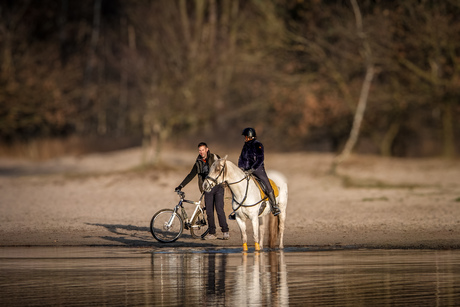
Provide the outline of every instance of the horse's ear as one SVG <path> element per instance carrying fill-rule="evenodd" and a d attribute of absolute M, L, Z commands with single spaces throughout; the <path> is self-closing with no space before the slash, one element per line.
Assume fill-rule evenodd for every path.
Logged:
<path fill-rule="evenodd" d="M 224 155 L 226 156 L 222 159 L 227 160 L 228 156 L 229 155 Z"/>

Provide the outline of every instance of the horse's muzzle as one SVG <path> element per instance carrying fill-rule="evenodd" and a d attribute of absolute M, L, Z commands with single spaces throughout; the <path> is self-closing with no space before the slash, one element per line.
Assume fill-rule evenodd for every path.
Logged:
<path fill-rule="evenodd" d="M 208 179 L 207 177 L 203 183 L 203 190 L 207 192 L 210 192 L 212 189 L 214 185 L 214 183 L 209 181 L 209 177 Z"/>

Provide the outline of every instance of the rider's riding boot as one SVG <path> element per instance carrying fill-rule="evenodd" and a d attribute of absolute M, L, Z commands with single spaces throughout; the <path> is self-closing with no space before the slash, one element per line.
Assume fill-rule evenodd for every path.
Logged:
<path fill-rule="evenodd" d="M 276 203 L 276 199 L 274 195 L 274 194 L 273 190 L 272 192 L 268 193 L 269 201 L 271 206 L 271 210 L 274 216 L 278 216 L 276 215 L 280 214 L 280 209 L 278 207 Z"/>
<path fill-rule="evenodd" d="M 233 212 L 229 215 L 228 219 L 229 217 L 229 220 L 235 220 L 236 219 L 236 215 L 235 212 Z"/>

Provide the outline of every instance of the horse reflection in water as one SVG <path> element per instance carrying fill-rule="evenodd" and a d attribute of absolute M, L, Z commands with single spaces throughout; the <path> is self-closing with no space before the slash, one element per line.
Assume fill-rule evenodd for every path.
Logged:
<path fill-rule="evenodd" d="M 154 286 L 154 299 L 148 303 L 154 305 L 177 305 L 224 306 L 228 305 L 237 306 L 289 306 L 289 294 L 287 282 L 287 274 L 283 251 L 265 253 L 245 253 L 241 254 L 213 253 L 206 254 L 198 253 L 152 253 L 152 278 Z"/>
<path fill-rule="evenodd" d="M 235 306 L 289 306 L 289 294 L 287 282 L 287 273 L 283 250 L 278 254 L 274 251 L 267 253 L 257 253 L 251 254 L 243 253 L 242 258 L 242 265 L 237 268 L 235 279 L 235 287 L 236 287 L 232 301 Z M 266 264 L 266 258 L 268 258 L 268 267 Z"/>

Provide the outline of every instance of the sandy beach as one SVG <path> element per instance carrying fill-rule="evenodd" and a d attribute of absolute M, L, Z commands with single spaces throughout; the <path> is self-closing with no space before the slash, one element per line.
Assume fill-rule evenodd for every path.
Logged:
<path fill-rule="evenodd" d="M 220 239 L 211 241 L 192 239 L 188 230 L 174 243 L 166 244 L 157 242 L 149 232 L 150 218 L 160 209 L 173 207 L 179 201 L 174 189 L 191 169 L 197 152 L 165 150 L 164 155 L 168 162 L 157 168 L 139 169 L 142 153 L 139 147 L 115 152 L 58 158 L 40 162 L 0 158 L 0 246 L 120 246 L 161 248 L 190 247 L 194 248 L 241 247 L 240 231 L 235 221 L 229 221 L 231 240 L 225 241 Z M 433 159 L 402 159 L 355 155 L 339 167 L 337 177 L 328 174 L 333 154 L 299 153 L 272 153 L 266 157 L 266 168 L 280 171 L 288 178 L 289 194 L 285 238 L 285 247 L 338 248 L 417 248 L 460 249 L 460 161 Z M 197 199 L 199 195 L 196 179 L 183 189 L 189 199 Z M 221 155 L 229 154 L 229 160 L 236 162 L 239 153 L 217 152 Z M 230 195 L 226 194 L 226 214 L 231 212 Z M 248 222 L 249 245 L 253 246 L 252 229 Z M 222 237 L 219 226 L 217 236 Z"/>

